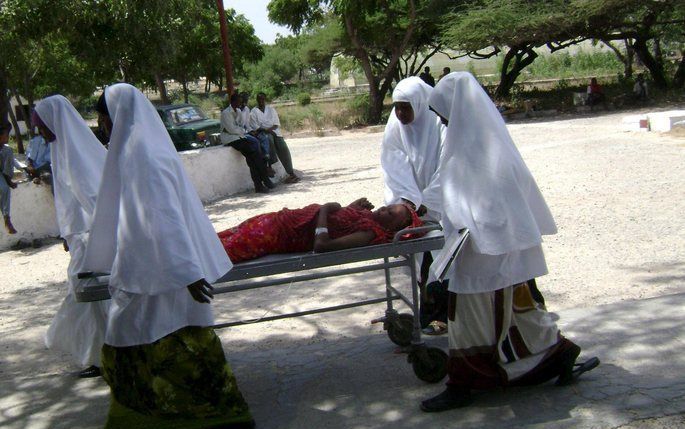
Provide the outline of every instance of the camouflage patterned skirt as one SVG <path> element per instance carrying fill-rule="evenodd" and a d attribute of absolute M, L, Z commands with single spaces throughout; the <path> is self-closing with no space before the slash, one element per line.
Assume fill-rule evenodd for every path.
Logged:
<path fill-rule="evenodd" d="M 151 344 L 128 347 L 113 347 L 105 344 L 102 350 L 102 372 L 115 400 L 122 405 L 143 414 L 166 418 L 173 417 L 196 419 L 222 416 L 235 423 L 252 422 L 249 409 L 237 385 L 236 380 L 225 358 L 220 340 L 211 328 L 185 327 Z"/>

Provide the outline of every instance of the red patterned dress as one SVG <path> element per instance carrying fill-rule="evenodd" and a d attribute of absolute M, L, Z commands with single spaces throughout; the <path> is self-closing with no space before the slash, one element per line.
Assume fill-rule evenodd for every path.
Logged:
<path fill-rule="evenodd" d="M 285 208 L 279 211 L 256 216 L 247 220 L 236 227 L 217 233 L 230 259 L 234 263 L 257 258 L 270 254 L 312 251 L 314 243 L 314 236 L 320 204 L 313 204 L 302 208 L 293 210 Z M 330 238 L 334 239 L 360 231 L 372 231 L 376 236 L 370 244 L 385 243 L 392 239 L 393 234 L 383 228 L 373 219 L 371 210 L 348 206 L 328 215 L 328 228 Z"/>

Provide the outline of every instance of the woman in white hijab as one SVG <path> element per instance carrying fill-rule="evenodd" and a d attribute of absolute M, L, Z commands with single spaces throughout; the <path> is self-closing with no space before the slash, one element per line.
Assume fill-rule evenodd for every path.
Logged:
<path fill-rule="evenodd" d="M 89 367 L 79 373 L 81 377 L 99 376 L 100 354 L 104 339 L 107 315 L 108 302 L 78 303 L 75 299 L 75 288 L 79 281 L 76 276 L 82 270 L 85 254 L 85 249 L 106 156 L 106 151 L 69 101 L 60 94 L 43 99 L 37 106 L 33 118 L 40 132 L 51 145 L 51 150 L 55 205 L 58 225 L 71 257 L 67 272 L 69 290 L 45 336 L 46 347 L 68 353 L 81 367 Z"/>
<path fill-rule="evenodd" d="M 582 373 L 595 367 L 599 362 L 595 357 L 580 365 L 575 365 L 581 347 L 564 338 L 542 304 L 536 300 L 529 283 L 534 279 L 548 273 L 541 245 L 543 235 L 555 234 L 557 230 L 550 212 L 531 174 L 515 146 L 497 109 L 474 77 L 464 72 L 448 74 L 436 85 L 429 100 L 430 108 L 440 116 L 447 128 L 444 153 L 440 166 L 443 201 L 442 223 L 447 238 L 466 226 L 470 231 L 469 242 L 457 258 L 450 276 L 449 336 L 450 352 L 447 389 L 439 395 L 421 403 L 423 411 L 434 412 L 465 406 L 471 402 L 470 390 L 505 386 L 538 384 L 557 377 L 557 384 L 566 385 Z"/>
<path fill-rule="evenodd" d="M 387 205 L 401 203 L 411 205 L 423 219 L 436 221 L 440 219 L 442 195 L 440 185 L 439 165 L 442 149 L 442 142 L 445 129 L 438 116 L 428 108 L 428 100 L 433 88 L 416 76 L 401 80 L 392 92 L 393 108 L 385 129 L 381 150 L 381 164 L 385 186 L 385 201 Z M 434 335 L 445 333 L 447 329 L 447 282 L 432 282 L 426 285 L 422 295 L 421 322 L 425 333 Z M 430 251 L 423 255 L 420 272 L 422 284 L 428 281 L 428 268 L 433 260 Z"/>
<path fill-rule="evenodd" d="M 86 255 L 85 270 L 110 273 L 109 287 L 112 298 L 102 359 L 103 376 L 111 388 L 114 404 L 139 418 L 184 418 L 220 420 L 224 427 L 252 427 L 253 421 L 226 360 L 219 339 L 211 328 L 213 317 L 209 302 L 212 297 L 210 284 L 228 271 L 232 266 L 183 167 L 179 157 L 154 107 L 140 91 L 127 83 L 107 87 L 96 108 L 110 136 L 109 148 Z M 117 413 L 110 412 L 109 423 L 115 426 Z"/>
<path fill-rule="evenodd" d="M 386 126 L 381 149 L 381 163 L 385 185 L 385 205 L 407 202 L 413 205 L 420 215 L 428 214 L 434 219 L 438 219 L 441 208 L 441 195 L 438 169 L 441 150 L 442 133 L 445 128 L 436 114 L 428 109 L 428 99 L 433 88 L 426 84 L 419 77 L 409 77 L 399 82 L 392 94 L 394 108 L 390 115 Z"/>

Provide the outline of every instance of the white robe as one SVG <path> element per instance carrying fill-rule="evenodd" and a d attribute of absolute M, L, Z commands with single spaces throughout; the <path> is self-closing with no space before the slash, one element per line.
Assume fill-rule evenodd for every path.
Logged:
<path fill-rule="evenodd" d="M 417 77 L 410 77 L 399 82 L 392 94 L 393 102 L 409 102 L 414 112 L 414 119 L 410 124 L 404 125 L 398 120 L 393 109 L 386 126 L 381 149 L 381 163 L 385 186 L 385 205 L 400 203 L 402 199 L 410 200 L 417 209 L 422 205 L 427 207 L 429 217 L 439 220 L 442 196 L 440 185 L 439 165 L 442 148 L 442 139 L 445 128 L 436 114 L 428 110 L 428 97 L 433 89 Z"/>
<path fill-rule="evenodd" d="M 210 305 L 195 302 L 185 286 L 203 278 L 211 283 L 230 270 L 232 265 L 183 167 L 179 157 L 155 109 L 140 91 L 128 84 L 116 84 L 105 89 L 106 102 L 113 125 L 102 185 L 99 192 L 90 240 L 88 244 L 85 266 L 88 271 L 111 272 L 109 286 L 112 301 L 107 327 L 106 344 L 116 347 L 134 346 L 151 343 L 186 326 L 208 326 L 214 324 Z"/>
<path fill-rule="evenodd" d="M 276 111 L 271 105 L 266 105 L 263 113 L 258 106 L 254 107 L 251 111 L 250 116 L 250 126 L 252 130 L 260 128 L 268 129 L 275 125 L 277 127 L 272 131 L 278 136 L 282 136 L 280 128 L 280 121 Z"/>
<path fill-rule="evenodd" d="M 75 300 L 75 290 L 81 281 L 77 277 L 84 263 L 85 250 L 106 155 L 106 151 L 68 100 L 62 96 L 56 95 L 44 99 L 37 105 L 36 110 L 41 119 L 56 136 L 55 141 L 51 142 L 52 164 L 56 213 L 61 236 L 66 240 L 69 247 L 70 261 L 67 272 L 69 289 L 45 336 L 46 347 L 68 353 L 81 366 L 100 365 L 100 351 L 104 342 L 107 314 L 109 302 L 80 303 Z"/>
<path fill-rule="evenodd" d="M 497 109 L 472 75 L 464 72 L 455 72 L 441 79 L 430 96 L 429 104 L 437 113 L 449 120 L 444 143 L 444 154 L 440 164 L 443 205 L 442 225 L 447 236 L 466 226 L 470 231 L 469 242 L 457 259 L 450 276 L 450 290 L 459 293 L 479 293 L 497 290 L 546 274 L 547 269 L 541 246 L 543 235 L 555 234 L 557 230 L 551 214 L 531 174 L 515 146 Z"/>

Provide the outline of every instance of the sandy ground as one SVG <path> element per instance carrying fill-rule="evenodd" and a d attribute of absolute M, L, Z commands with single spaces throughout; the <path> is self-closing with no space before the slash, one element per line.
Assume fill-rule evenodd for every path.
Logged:
<path fill-rule="evenodd" d="M 685 135 L 629 132 L 620 131 L 621 118 L 636 111 L 588 117 L 558 118 L 552 120 L 511 124 L 510 131 L 556 218 L 560 233 L 546 238 L 545 248 L 550 274 L 537 281 L 552 311 L 598 305 L 685 292 L 685 218 Z M 68 256 L 56 240 L 41 248 L 0 252 L 0 410 L 0 421 L 14 422 L 10 427 L 28 427 L 19 423 L 30 417 L 30 402 L 65 393 L 26 388 L 37 380 L 77 370 L 66 356 L 44 350 L 42 337 L 66 290 L 65 279 Z M 295 185 L 281 185 L 270 195 L 241 194 L 209 204 L 206 208 L 217 230 L 222 230 L 256 214 L 286 207 L 299 207 L 314 202 L 338 201 L 345 204 L 363 195 L 379 206 L 382 202 L 383 188 L 379 160 L 381 133 L 354 132 L 335 137 L 288 139 L 296 169 L 302 172 L 303 180 Z M 249 350 L 270 350 L 282 344 L 308 344 L 352 338 L 382 329 L 367 322 L 382 313 L 382 307 L 372 307 L 222 330 L 220 334 L 227 353 Z M 274 291 L 261 290 L 218 297 L 215 303 L 216 319 L 251 318 L 363 297 L 382 288 L 382 274 L 314 281 L 312 287 L 283 287 Z M 79 394 L 85 397 L 106 397 L 107 389 L 102 382 Z M 51 414 L 70 415 L 79 410 L 42 410 Z M 401 274 L 394 277 L 397 282 L 407 282 Z M 51 427 L 39 424 L 31 427 Z"/>

